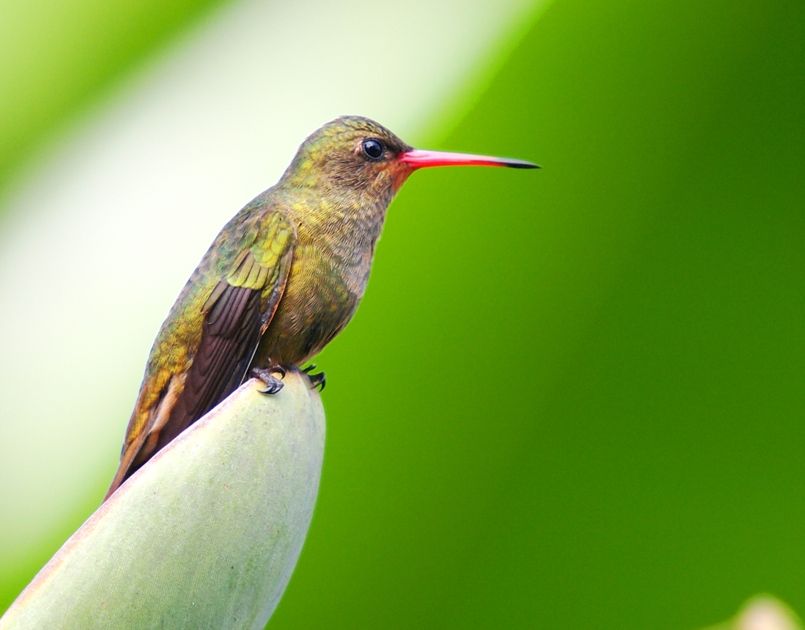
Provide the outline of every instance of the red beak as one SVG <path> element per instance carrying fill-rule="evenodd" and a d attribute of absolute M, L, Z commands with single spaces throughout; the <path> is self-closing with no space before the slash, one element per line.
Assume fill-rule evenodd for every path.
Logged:
<path fill-rule="evenodd" d="M 537 165 L 530 162 L 516 159 L 467 154 L 432 151 L 412 149 L 399 155 L 398 159 L 415 170 L 420 168 L 442 166 L 492 166 L 530 169 L 541 168 Z"/>

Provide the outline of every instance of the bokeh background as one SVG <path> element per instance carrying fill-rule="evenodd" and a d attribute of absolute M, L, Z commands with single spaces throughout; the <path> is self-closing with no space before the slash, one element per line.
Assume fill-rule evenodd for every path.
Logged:
<path fill-rule="evenodd" d="M 544 165 L 540 172 L 442 169 L 416 174 L 392 206 L 366 298 L 353 323 L 316 361 L 327 372 L 328 447 L 319 500 L 305 550 L 270 628 L 697 628 L 730 616 L 747 597 L 766 591 L 805 611 L 805 32 L 805 5 L 800 1 L 589 0 L 377 3 L 270 2 L 270 0 L 3 2 L 0 32 L 0 268 L 2 364 L 0 368 L 0 610 L 5 609 L 38 569 L 98 504 L 111 477 L 150 343 L 179 289 L 217 230 L 243 203 L 275 181 L 304 135 L 342 112 L 374 116 L 416 146 L 518 156 Z"/>

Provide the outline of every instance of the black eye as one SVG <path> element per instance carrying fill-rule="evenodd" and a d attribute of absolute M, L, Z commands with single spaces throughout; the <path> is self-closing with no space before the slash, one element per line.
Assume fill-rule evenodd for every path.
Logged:
<path fill-rule="evenodd" d="M 373 138 L 363 140 L 362 145 L 362 149 L 364 154 L 371 160 L 379 160 L 383 155 L 384 151 L 384 147 L 381 141 Z"/>

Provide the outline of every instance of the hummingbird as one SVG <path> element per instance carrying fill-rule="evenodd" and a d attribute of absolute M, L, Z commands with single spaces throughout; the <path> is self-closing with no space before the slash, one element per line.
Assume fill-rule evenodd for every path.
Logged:
<path fill-rule="evenodd" d="M 183 288 L 156 337 L 124 439 L 119 466 L 105 499 L 170 441 L 234 391 L 250 375 L 262 380 L 266 395 L 279 392 L 286 369 L 298 369 L 333 339 L 351 320 L 366 288 L 375 249 L 391 199 L 413 172 L 426 167 L 468 165 L 539 168 L 534 164 L 522 160 L 414 149 L 380 124 L 362 116 L 342 116 L 322 126 L 304 141 L 278 183 L 253 199 L 224 226 Z M 313 386 L 324 387 L 324 374 L 305 369 Z"/>

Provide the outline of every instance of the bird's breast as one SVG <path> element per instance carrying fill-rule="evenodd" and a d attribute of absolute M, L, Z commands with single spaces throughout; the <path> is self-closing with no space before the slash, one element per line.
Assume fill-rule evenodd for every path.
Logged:
<path fill-rule="evenodd" d="M 319 352 L 351 319 L 365 290 L 371 259 L 371 252 L 346 260 L 319 246 L 299 244 L 296 248 L 286 288 L 277 310 L 261 342 L 255 363 L 266 363 L 270 360 L 286 366 L 297 366 Z"/>

